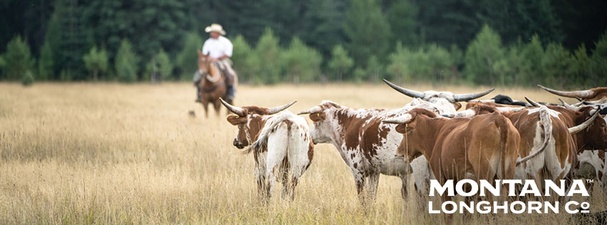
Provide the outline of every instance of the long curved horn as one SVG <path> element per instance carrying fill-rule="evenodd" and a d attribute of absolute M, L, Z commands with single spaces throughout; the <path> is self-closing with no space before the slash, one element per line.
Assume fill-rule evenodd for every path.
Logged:
<path fill-rule="evenodd" d="M 243 109 L 239 107 L 233 106 L 226 102 L 221 98 L 219 98 L 219 99 L 224 106 L 230 111 L 240 116 L 245 116 L 244 110 Z"/>
<path fill-rule="evenodd" d="M 455 112 L 457 113 L 449 114 L 443 114 L 444 117 L 455 118 L 471 118 L 475 116 L 476 116 L 476 111 L 469 109 L 465 110 Z"/>
<path fill-rule="evenodd" d="M 592 115 L 593 116 L 581 124 L 578 125 L 573 127 L 568 128 L 570 134 L 575 134 L 585 129 L 592 124 L 598 115 L 599 114 L 599 110 L 598 110 Z"/>
<path fill-rule="evenodd" d="M 457 102 L 468 101 L 474 99 L 479 98 L 485 95 L 486 95 L 496 89 L 494 88 L 482 92 L 466 94 L 454 94 L 454 100 Z"/>
<path fill-rule="evenodd" d="M 314 107 L 304 111 L 298 113 L 297 115 L 312 114 L 320 111 L 320 109 L 317 105 L 317 107 Z"/>
<path fill-rule="evenodd" d="M 412 117 L 409 113 L 405 114 L 405 115 L 393 118 L 389 118 L 389 119 L 382 120 L 382 122 L 386 123 L 399 124 L 403 124 L 409 122 L 412 118 Z"/>
<path fill-rule="evenodd" d="M 570 104 L 569 104 L 560 98 L 558 100 L 561 102 L 562 106 L 568 109 L 576 110 L 579 108 L 575 106 L 574 106 Z"/>
<path fill-rule="evenodd" d="M 385 79 L 383 79 L 384 82 L 395 90 L 403 94 L 413 98 L 422 98 L 426 95 L 424 93 L 408 89 L 398 86 L 390 82 Z"/>
<path fill-rule="evenodd" d="M 558 99 L 565 108 L 569 108 L 572 106 L 560 98 L 558 98 Z"/>
<path fill-rule="evenodd" d="M 296 101 L 293 101 L 293 102 L 280 106 L 269 109 L 269 113 L 270 115 L 273 114 L 277 113 L 286 109 L 296 103 Z"/>
<path fill-rule="evenodd" d="M 524 98 L 533 106 L 538 107 L 542 105 L 537 102 L 527 97 Z"/>
<path fill-rule="evenodd" d="M 571 91 L 563 91 L 551 89 L 538 84 L 538 88 L 539 87 L 553 94 L 565 97 L 576 98 L 581 98 L 583 99 L 591 97 L 594 95 L 594 91 L 592 90 Z"/>

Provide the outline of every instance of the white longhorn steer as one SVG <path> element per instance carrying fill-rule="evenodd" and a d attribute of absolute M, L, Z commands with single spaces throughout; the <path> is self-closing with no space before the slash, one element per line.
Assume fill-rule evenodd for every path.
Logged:
<path fill-rule="evenodd" d="M 250 146 L 244 153 L 253 152 L 255 163 L 255 173 L 259 196 L 265 203 L 270 199 L 277 174 L 283 183 L 282 198 L 294 199 L 294 191 L 299 179 L 308 168 L 312 160 L 314 146 L 309 134 L 309 126 L 304 118 L 296 115 L 285 109 L 294 104 L 295 102 L 272 108 L 266 108 L 255 106 L 249 106 L 237 107 L 229 104 L 222 99 L 220 99 L 224 106 L 233 113 L 227 117 L 228 122 L 238 127 L 238 133 L 234 140 L 233 145 L 240 149 Z"/>

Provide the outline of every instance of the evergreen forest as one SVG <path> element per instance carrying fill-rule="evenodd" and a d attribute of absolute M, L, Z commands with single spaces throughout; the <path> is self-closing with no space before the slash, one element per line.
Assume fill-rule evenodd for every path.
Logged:
<path fill-rule="evenodd" d="M 241 82 L 256 84 L 331 82 L 379 82 L 383 78 L 399 82 L 481 85 L 528 86 L 541 84 L 557 88 L 607 86 L 607 0 L 508 0 L 192 0 L 1 0 L 0 5 L 0 69 L 0 81 L 108 81 L 112 82 L 189 81 L 196 68 L 196 53 L 208 36 L 203 29 L 212 23 L 222 24 L 234 46 L 233 61 Z"/>

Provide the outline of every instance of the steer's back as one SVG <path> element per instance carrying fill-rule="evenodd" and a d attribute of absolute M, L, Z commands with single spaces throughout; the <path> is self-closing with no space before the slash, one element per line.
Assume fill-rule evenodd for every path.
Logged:
<path fill-rule="evenodd" d="M 473 118 L 469 121 L 458 125 L 442 144 L 442 171 L 453 178 L 463 178 L 492 179 L 496 177 L 503 179 L 514 177 L 514 168 L 518 152 L 519 138 L 518 132 L 509 120 L 498 113 L 480 115 Z M 453 170 L 458 165 L 466 168 L 461 168 Z M 457 159 L 462 160 L 458 163 Z"/>
<path fill-rule="evenodd" d="M 293 169 L 300 170 L 294 172 L 302 173 L 309 165 L 312 159 L 313 153 L 313 145 L 310 136 L 309 127 L 305 119 L 286 110 L 280 113 L 268 117 L 264 127 L 253 145 L 254 148 L 265 148 L 267 151 L 267 159 L 269 164 L 281 162 L 286 158 Z"/>

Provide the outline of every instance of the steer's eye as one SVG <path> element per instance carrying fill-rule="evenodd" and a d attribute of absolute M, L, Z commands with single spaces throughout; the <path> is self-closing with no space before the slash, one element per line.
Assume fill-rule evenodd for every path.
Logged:
<path fill-rule="evenodd" d="M 309 117 L 312 121 L 316 122 L 320 121 L 324 119 L 324 113 L 320 113 L 319 112 L 315 113 L 311 113 L 309 116 Z"/>

